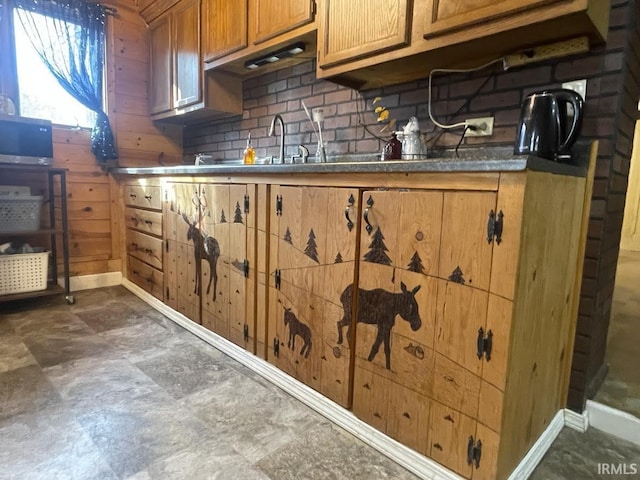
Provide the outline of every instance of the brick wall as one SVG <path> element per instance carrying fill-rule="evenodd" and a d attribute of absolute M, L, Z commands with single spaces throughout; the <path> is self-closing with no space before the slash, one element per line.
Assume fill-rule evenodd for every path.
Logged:
<path fill-rule="evenodd" d="M 465 139 L 464 144 L 513 144 L 521 101 L 531 92 L 549 87 L 558 87 L 564 81 L 584 78 L 588 80 L 582 138 L 600 140 L 578 325 L 569 401 L 570 408 L 582 410 L 586 394 L 592 395 L 601 380 L 618 251 L 637 102 L 640 97 L 638 59 L 640 48 L 637 27 L 638 7 L 635 0 L 613 0 L 608 41 L 585 54 L 504 71 L 498 65 L 472 74 L 441 75 L 434 78 L 432 111 L 438 121 L 452 123 L 475 117 L 495 116 L 494 136 L 486 138 Z M 307 145 L 313 154 L 316 139 L 301 104 L 302 99 L 309 109 L 322 105 L 324 112 L 323 134 L 328 154 L 379 154 L 384 142 L 373 136 L 380 131 L 370 101 L 378 95 L 401 127 L 412 116 L 417 116 L 424 131 L 434 130 L 427 113 L 428 83 L 427 79 L 360 93 L 316 78 L 314 61 L 244 81 L 244 112 L 242 118 L 187 128 L 184 139 L 184 153 L 189 157 L 197 152 L 210 152 L 218 159 L 239 159 L 245 146 L 247 133 L 251 132 L 258 159 L 277 154 L 276 137 L 268 137 L 267 132 L 273 115 L 281 113 L 286 124 L 286 156 L 296 153 L 298 144 Z M 460 138 L 459 133 L 438 134 L 434 131 L 429 135 L 433 146 L 455 146 Z"/>

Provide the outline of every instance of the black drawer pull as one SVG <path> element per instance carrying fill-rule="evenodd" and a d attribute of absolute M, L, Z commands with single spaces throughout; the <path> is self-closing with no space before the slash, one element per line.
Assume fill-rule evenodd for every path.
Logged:
<path fill-rule="evenodd" d="M 145 195 L 145 199 L 149 200 L 150 202 L 152 198 L 152 197 L 151 195 Z"/>

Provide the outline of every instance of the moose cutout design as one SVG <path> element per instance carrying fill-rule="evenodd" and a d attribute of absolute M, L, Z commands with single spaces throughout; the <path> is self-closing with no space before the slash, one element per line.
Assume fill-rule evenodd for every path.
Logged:
<path fill-rule="evenodd" d="M 380 289 L 368 290 L 358 289 L 358 315 L 357 322 L 378 325 L 377 335 L 367 360 L 372 362 L 378 352 L 380 344 L 384 342 L 385 364 L 390 371 L 390 335 L 397 315 L 409 323 L 412 331 L 417 331 L 421 326 L 421 320 L 415 295 L 422 286 L 418 285 L 409 292 L 405 284 L 401 282 L 401 292 L 395 293 Z M 342 330 L 344 326 L 348 326 L 347 335 L 347 341 L 349 341 L 351 332 L 351 308 L 353 284 L 349 284 L 342 293 L 340 299 L 344 310 L 344 314 L 341 320 L 337 322 L 338 332 L 338 344 L 342 344 L 343 340 Z"/>
<path fill-rule="evenodd" d="M 284 324 L 289 327 L 289 333 L 288 346 L 291 350 L 295 350 L 295 336 L 299 335 L 304 342 L 304 344 L 300 352 L 305 358 L 308 358 L 312 344 L 311 339 L 311 332 L 309 327 L 305 324 L 301 322 L 291 310 L 290 308 L 285 308 L 284 315 Z"/>
<path fill-rule="evenodd" d="M 218 241 L 200 230 L 197 225 L 201 219 L 190 222 L 186 214 L 182 213 L 182 217 L 188 225 L 187 240 L 193 241 L 194 247 L 194 254 L 196 270 L 195 277 L 195 287 L 194 294 L 201 295 L 201 277 L 202 269 L 201 260 L 204 259 L 208 262 L 210 269 L 210 275 L 206 293 L 209 294 L 213 282 L 213 301 L 216 302 L 217 278 L 217 262 L 220 255 L 220 249 Z"/>

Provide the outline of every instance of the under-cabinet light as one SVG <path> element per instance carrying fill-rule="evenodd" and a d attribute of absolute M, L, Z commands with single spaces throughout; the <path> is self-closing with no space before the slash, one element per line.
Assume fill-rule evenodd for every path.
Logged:
<path fill-rule="evenodd" d="M 285 47 L 274 52 L 271 52 L 265 55 L 245 62 L 244 67 L 250 70 L 256 69 L 262 66 L 273 63 L 278 61 L 301 53 L 305 51 L 305 45 L 303 42 L 299 42 Z"/>

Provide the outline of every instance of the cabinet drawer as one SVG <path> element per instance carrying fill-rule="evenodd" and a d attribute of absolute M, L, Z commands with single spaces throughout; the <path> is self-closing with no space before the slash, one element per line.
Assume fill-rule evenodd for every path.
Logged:
<path fill-rule="evenodd" d="M 128 258 L 128 262 L 127 275 L 128 279 L 159 299 L 163 301 L 163 273 L 160 271 L 129 255 Z"/>
<path fill-rule="evenodd" d="M 126 234 L 127 240 L 126 248 L 128 254 L 133 256 L 141 260 L 158 269 L 162 269 L 163 262 L 162 257 L 163 253 L 162 248 L 163 243 L 161 239 L 151 237 L 142 233 L 131 230 L 127 230 Z"/>
<path fill-rule="evenodd" d="M 157 210 L 161 210 L 162 206 L 162 202 L 161 187 L 155 186 L 125 185 L 124 190 L 125 203 L 126 205 Z"/>
<path fill-rule="evenodd" d="M 162 236 L 163 231 L 162 224 L 162 214 L 159 212 L 155 212 L 131 208 L 125 208 L 125 223 L 128 228 L 143 231 L 143 232 L 158 236 Z"/>

